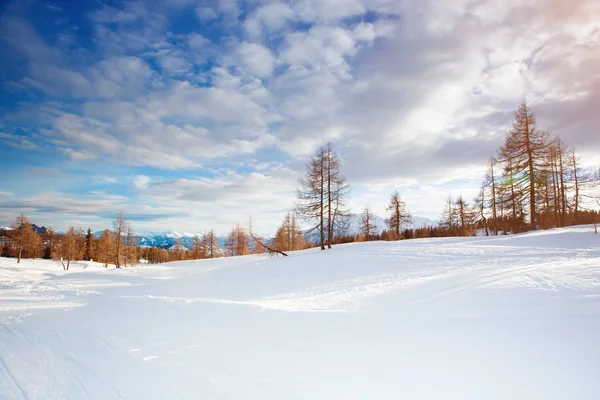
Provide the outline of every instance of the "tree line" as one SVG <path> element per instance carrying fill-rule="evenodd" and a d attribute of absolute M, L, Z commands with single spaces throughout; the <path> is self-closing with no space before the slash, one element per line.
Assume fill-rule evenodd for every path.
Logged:
<path fill-rule="evenodd" d="M 0 241 L 0 255 L 6 257 L 15 257 L 20 264 L 22 258 L 41 258 L 59 260 L 65 270 L 69 270 L 72 261 L 87 260 L 94 260 L 106 265 L 113 264 L 118 268 L 139 263 L 140 251 L 131 223 L 125 220 L 124 215 L 120 213 L 113 222 L 113 230 L 105 229 L 97 238 L 88 227 L 87 232 L 80 228 L 70 227 L 63 233 L 58 233 L 52 228 L 38 228 L 30 222 L 26 215 L 21 214 L 17 217 L 10 230 L 1 230 Z"/>
<path fill-rule="evenodd" d="M 379 228 L 370 206 L 366 205 L 358 221 L 358 232 L 351 230 L 351 215 L 347 205 L 351 187 L 342 172 L 342 162 L 332 143 L 321 146 L 309 159 L 304 176 L 299 181 L 295 204 L 291 212 L 286 214 L 274 237 L 268 240 L 253 233 L 252 219 L 245 229 L 238 223 L 227 235 L 222 249 L 213 229 L 194 237 L 191 250 L 183 247 L 179 241 L 169 250 L 155 247 L 139 247 L 131 224 L 120 212 L 113 222 L 113 230 L 106 229 L 96 238 L 92 232 L 70 227 L 65 233 L 57 233 L 50 228 L 38 233 L 23 214 L 17 217 L 12 230 L 0 232 L 0 255 L 7 257 L 26 258 L 42 258 L 60 259 L 65 269 L 69 269 L 72 260 L 95 260 L 107 266 L 112 263 L 118 268 L 135 264 L 142 258 L 151 263 L 300 250 L 315 246 L 323 250 L 331 248 L 333 244 L 375 240 L 390 240 L 450 236 L 469 236 L 481 232 L 486 235 L 517 233 L 530 230 L 600 222 L 598 210 L 584 207 L 592 201 L 600 205 L 600 170 L 582 169 L 574 147 L 568 148 L 561 139 L 538 126 L 535 116 L 526 103 L 522 103 L 515 113 L 515 119 L 496 155 L 490 158 L 479 192 L 471 204 L 462 196 L 447 198 L 439 226 L 408 228 L 413 218 L 397 190 L 390 195 L 384 229 Z"/>
<path fill-rule="evenodd" d="M 381 230 L 375 223 L 375 216 L 368 204 L 360 216 L 358 232 L 347 232 L 349 184 L 341 172 L 341 162 L 331 143 L 321 146 L 310 159 L 307 165 L 305 175 L 301 180 L 293 213 L 286 216 L 275 240 L 278 248 L 291 250 L 316 245 L 322 249 L 331 248 L 331 244 L 373 240 L 394 240 L 433 237 L 474 235 L 480 232 L 486 235 L 510 234 L 536 229 L 545 229 L 580 224 L 595 224 L 600 222 L 600 215 L 597 209 L 587 208 L 582 204 L 600 204 L 600 169 L 582 169 L 575 148 L 566 146 L 560 137 L 538 126 L 535 116 L 526 103 L 522 103 L 516 111 L 512 127 L 506 134 L 504 143 L 490 160 L 478 194 L 471 205 L 461 194 L 456 198 L 448 197 L 439 225 L 408 229 L 407 224 L 412 223 L 412 216 L 398 192 L 392 193 L 387 208 L 386 229 Z M 297 217 L 309 226 L 303 238 L 308 234 L 309 240 L 297 245 L 289 245 L 290 220 Z"/>
<path fill-rule="evenodd" d="M 507 133 L 503 144 L 498 150 L 495 156 L 490 157 L 485 174 L 478 194 L 471 205 L 461 196 L 447 199 L 440 226 L 446 236 L 465 236 L 472 235 L 479 230 L 488 235 L 515 233 L 536 229 L 545 229 L 580 224 L 596 223 L 600 221 L 598 211 L 592 208 L 586 208 L 583 204 L 596 204 L 599 200 L 598 193 L 600 178 L 600 169 L 582 169 L 575 148 L 566 146 L 560 137 L 538 126 L 535 115 L 526 103 L 522 103 L 516 111 L 512 127 Z"/>

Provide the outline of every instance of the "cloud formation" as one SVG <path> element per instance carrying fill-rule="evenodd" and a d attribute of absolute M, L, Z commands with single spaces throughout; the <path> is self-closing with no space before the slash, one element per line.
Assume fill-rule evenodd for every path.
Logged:
<path fill-rule="evenodd" d="M 600 99 L 600 3 L 593 0 L 507 0 L 394 1 L 390 0 L 312 0 L 244 2 L 235 0 L 161 2 L 145 0 L 127 0 L 108 4 L 94 3 L 80 12 L 54 8 L 48 25 L 34 24 L 42 4 L 15 1 L 4 5 L 0 25 L 0 48 L 10 61 L 3 68 L 2 124 L 0 138 L 3 148 L 38 155 L 34 163 L 50 165 L 69 172 L 109 166 L 117 182 L 103 182 L 101 189 L 109 195 L 121 195 L 119 208 L 142 204 L 153 210 L 167 207 L 170 212 L 156 212 L 162 224 L 195 231 L 194 224 L 232 224 L 252 213 L 262 230 L 271 231 L 293 201 L 296 182 L 308 155 L 326 141 L 334 141 L 344 160 L 344 169 L 355 189 L 353 202 L 358 208 L 368 200 L 380 214 L 391 190 L 400 189 L 422 216 L 437 217 L 445 197 L 437 194 L 462 191 L 480 177 L 486 160 L 500 145 L 518 104 L 525 98 L 538 116 L 538 121 L 580 151 L 586 164 L 598 163 L 600 117 L 596 109 Z M 39 202 L 49 197 L 32 189 L 34 181 L 13 183 L 19 200 L 0 205 L 13 214 L 28 205 L 34 214 L 52 221 L 52 215 L 76 215 L 79 221 L 90 216 L 74 202 L 71 209 L 45 209 Z M 70 196 L 82 201 L 97 186 L 78 191 L 65 183 L 57 197 Z M 29 155 L 22 165 L 34 162 Z"/>

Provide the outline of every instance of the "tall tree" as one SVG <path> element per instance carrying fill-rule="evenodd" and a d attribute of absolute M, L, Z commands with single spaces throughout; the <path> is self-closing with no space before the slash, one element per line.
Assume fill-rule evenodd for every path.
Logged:
<path fill-rule="evenodd" d="M 329 144 L 320 147 L 310 159 L 306 169 L 306 175 L 300 179 L 300 187 L 297 192 L 297 202 L 295 210 L 298 216 L 312 225 L 306 233 L 318 231 L 320 248 L 324 251 L 327 237 L 327 246 L 331 247 L 337 217 L 342 214 L 348 192 L 348 186 L 340 171 L 340 161 L 330 142 Z"/>
<path fill-rule="evenodd" d="M 232 230 L 227 236 L 224 244 L 225 254 L 227 256 L 228 256 L 232 257 L 236 255 L 235 253 L 236 247 L 236 234 L 235 230 Z"/>
<path fill-rule="evenodd" d="M 507 133 L 504 144 L 499 151 L 499 155 L 503 161 L 511 160 L 509 169 L 512 179 L 517 178 L 529 193 L 529 197 L 528 202 L 529 206 L 530 222 L 532 226 L 536 226 L 536 179 L 543 167 L 544 154 L 548 144 L 548 133 L 538 128 L 534 114 L 528 108 L 527 104 L 524 101 L 516 111 L 512 129 Z"/>
<path fill-rule="evenodd" d="M 568 207 L 566 195 L 565 172 L 565 163 L 567 160 L 566 149 L 561 139 L 557 137 L 550 143 L 548 151 L 549 155 L 548 166 L 549 173 L 554 173 L 553 181 L 554 197 L 554 204 L 555 212 L 558 218 L 558 226 L 565 226 L 565 222 Z"/>
<path fill-rule="evenodd" d="M 573 200 L 574 206 L 574 213 L 576 220 L 579 209 L 579 205 L 581 198 L 580 194 L 579 175 L 579 160 L 576 155 L 575 148 L 571 148 L 571 161 L 572 177 L 574 185 L 574 196 Z"/>
<path fill-rule="evenodd" d="M 17 216 L 11 232 L 11 238 L 17 250 L 17 263 L 20 263 L 23 255 L 31 257 L 36 251 L 39 244 L 39 238 L 36 232 L 32 229 L 32 225 L 23 213 Z"/>
<path fill-rule="evenodd" d="M 44 259 L 52 259 L 55 257 L 57 250 L 57 235 L 52 227 L 48 227 L 43 237 L 44 251 Z"/>
<path fill-rule="evenodd" d="M 202 237 L 202 246 L 203 244 L 205 254 L 207 258 L 215 258 L 217 254 L 218 246 L 218 240 L 213 229 L 209 231 L 204 233 Z"/>
<path fill-rule="evenodd" d="M 194 259 L 201 259 L 206 258 L 205 251 L 205 249 L 203 245 L 201 237 L 197 234 L 196 233 L 193 237 L 192 250 Z"/>
<path fill-rule="evenodd" d="M 341 161 L 333 147 L 332 143 L 328 142 L 325 147 L 326 164 L 327 202 L 327 245 L 330 250 L 332 245 L 335 228 L 336 220 L 345 214 L 346 199 L 349 192 L 349 186 L 345 178 L 341 172 Z"/>
<path fill-rule="evenodd" d="M 389 227 L 394 233 L 396 239 L 400 239 L 401 235 L 401 230 L 402 224 L 410 223 L 412 219 L 411 215 L 406 209 L 405 202 L 401 198 L 398 192 L 396 191 L 390 196 L 390 202 L 387 209 L 390 213 L 390 217 L 386 221 Z"/>
<path fill-rule="evenodd" d="M 115 243 L 114 247 L 115 251 L 115 262 L 116 268 L 120 268 L 121 264 L 121 259 L 123 251 L 124 245 L 124 237 L 126 236 L 128 228 L 128 222 L 124 219 L 123 212 L 119 212 L 118 216 L 116 218 L 113 222 L 113 231 Z"/>
<path fill-rule="evenodd" d="M 136 239 L 132 224 L 127 221 L 126 226 L 124 245 L 124 251 L 125 255 L 124 258 L 126 268 L 128 263 L 131 264 L 136 264 L 140 261 L 138 256 Z"/>
<path fill-rule="evenodd" d="M 97 245 L 97 256 L 99 262 L 104 263 L 105 268 L 108 268 L 108 264 L 115 260 L 114 250 L 116 241 L 113 237 L 113 233 L 109 229 L 105 229 L 102 233 L 98 240 Z"/>
<path fill-rule="evenodd" d="M 371 240 L 376 233 L 377 227 L 375 221 L 374 216 L 368 204 L 361 215 L 360 225 L 359 227 L 360 233 L 364 236 L 366 241 Z"/>
<path fill-rule="evenodd" d="M 60 248 L 61 250 L 61 260 L 63 260 L 63 267 L 65 270 L 69 270 L 71 261 L 81 259 L 83 254 L 84 246 L 83 247 L 84 239 L 84 235 L 82 230 L 77 230 L 73 227 L 71 227 L 62 235 Z M 65 266 L 64 259 L 66 259 L 67 263 Z"/>
<path fill-rule="evenodd" d="M 474 215 L 475 219 L 475 222 L 479 223 L 485 230 L 485 235 L 489 236 L 488 220 L 485 215 L 486 201 L 486 181 L 482 185 L 478 194 L 475 199 L 475 207 L 476 211 Z"/>
<path fill-rule="evenodd" d="M 492 213 L 493 225 L 493 229 L 494 235 L 498 235 L 498 204 L 497 199 L 498 193 L 497 189 L 496 176 L 495 165 L 497 164 L 497 160 L 492 156 L 489 161 L 488 169 L 485 180 L 485 186 L 489 188 L 488 203 Z M 485 193 L 483 193 L 481 198 L 485 198 Z M 485 203 L 481 206 L 485 207 Z"/>
<path fill-rule="evenodd" d="M 446 203 L 440 224 L 441 228 L 445 229 L 447 235 L 456 235 L 457 225 L 456 221 L 457 219 L 456 212 L 454 208 L 454 203 L 451 196 L 449 195 L 446 201 Z"/>
<path fill-rule="evenodd" d="M 238 223 L 234 229 L 235 239 L 235 251 L 236 255 L 246 255 L 250 254 L 249 241 L 248 236 L 245 231 L 243 227 Z"/>
<path fill-rule="evenodd" d="M 88 228 L 86 235 L 86 239 L 85 250 L 84 259 L 91 262 L 92 258 L 93 246 L 94 236 L 91 230 L 91 228 Z"/>
<path fill-rule="evenodd" d="M 457 219 L 459 226 L 458 232 L 460 236 L 468 236 L 473 234 L 473 227 L 475 218 L 475 214 L 472 209 L 467 203 L 461 195 L 455 201 L 455 210 Z"/>
<path fill-rule="evenodd" d="M 325 161 L 326 153 L 324 147 L 320 147 L 317 151 L 310 159 L 306 169 L 306 176 L 300 179 L 300 187 L 297 192 L 297 200 L 296 210 L 299 216 L 309 223 L 316 224 L 308 229 L 308 233 L 318 230 L 319 236 L 319 242 L 321 250 L 325 250 L 325 241 L 324 220 L 326 211 L 325 208 L 325 184 Z"/>
<path fill-rule="evenodd" d="M 273 240 L 273 247 L 278 250 L 289 251 L 304 249 L 306 247 L 304 239 L 301 231 L 296 224 L 296 219 L 294 213 L 287 213 L 280 227 L 279 227 Z"/>

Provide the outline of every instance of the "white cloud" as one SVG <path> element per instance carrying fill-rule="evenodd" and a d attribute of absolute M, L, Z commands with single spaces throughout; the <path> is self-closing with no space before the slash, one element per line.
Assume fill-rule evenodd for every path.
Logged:
<path fill-rule="evenodd" d="M 328 1 L 314 0 L 300 0 L 293 3 L 293 10 L 300 20 L 305 21 L 322 21 L 337 20 L 354 16 L 360 15 L 366 12 L 367 8 L 362 0 L 332 0 Z"/>
<path fill-rule="evenodd" d="M 75 161 L 86 161 L 91 160 L 96 158 L 97 157 L 93 154 L 88 152 L 85 152 L 77 151 L 71 148 L 59 148 L 60 151 L 64 154 L 71 159 Z"/>
<path fill-rule="evenodd" d="M 205 21 L 209 21 L 213 20 L 217 18 L 217 14 L 213 8 L 211 7 L 204 6 L 200 6 L 195 9 L 195 14 L 199 20 L 203 22 Z"/>
<path fill-rule="evenodd" d="M 313 71 L 317 71 L 322 68 L 326 68 L 346 78 L 350 76 L 350 66 L 345 57 L 353 55 L 356 51 L 356 43 L 354 38 L 352 32 L 340 27 L 319 26 L 315 26 L 307 32 L 294 32 L 285 36 L 285 43 L 281 52 L 279 62 L 293 66 L 303 66 Z"/>
<path fill-rule="evenodd" d="M 263 35 L 263 33 L 268 34 L 274 32 L 280 31 L 287 27 L 287 22 L 294 19 L 294 13 L 289 5 L 279 2 L 272 2 L 259 7 L 249 16 L 244 20 L 243 27 L 247 35 L 252 39 L 259 40 Z"/>
<path fill-rule="evenodd" d="M 9 146 L 26 150 L 38 150 L 39 146 L 31 141 L 26 137 L 18 135 L 11 134 L 4 132 L 0 132 L 0 143 Z"/>
<path fill-rule="evenodd" d="M 147 188 L 149 183 L 150 183 L 150 177 L 143 175 L 137 175 L 133 181 L 134 185 L 137 189 L 143 189 Z"/>
<path fill-rule="evenodd" d="M 347 174 L 355 186 L 377 185 L 382 202 L 392 187 L 419 188 L 443 202 L 442 192 L 468 189 L 465 185 L 449 182 L 453 176 L 471 177 L 499 145 L 517 104 L 526 96 L 543 125 L 590 154 L 598 152 L 600 144 L 594 136 L 600 121 L 596 108 L 600 98 L 600 54 L 595 50 L 600 42 L 600 3 L 592 0 L 562 1 L 473 1 L 313 0 L 246 2 L 221 0 L 189 3 L 187 10 L 201 19 L 199 33 L 175 34 L 167 18 L 145 2 L 129 2 L 121 9 L 105 7 L 94 15 L 93 30 L 103 61 L 83 57 L 67 34 L 56 47 L 43 39 L 23 17 L 2 16 L 1 32 L 9 41 L 11 55 L 24 59 L 23 78 L 5 85 L 16 90 L 41 90 L 48 102 L 23 105 L 3 123 L 20 127 L 33 121 L 44 127 L 38 139 L 10 134 L 0 135 L 2 145 L 58 149 L 71 160 L 84 162 L 96 156 L 123 164 L 184 171 L 229 168 L 233 164 L 248 165 L 248 171 L 231 175 L 166 182 L 150 175 L 146 190 L 166 202 L 160 188 L 171 187 L 178 195 L 179 208 L 192 207 L 186 198 L 198 199 L 203 189 L 215 195 L 224 186 L 261 204 L 275 189 L 269 157 L 290 163 L 291 171 L 301 171 L 307 156 L 324 141 L 333 140 L 343 154 Z M 296 185 L 292 172 L 276 182 L 289 190 Z M 432 202 L 411 191 L 411 199 L 430 208 L 438 207 Z M 277 197 L 278 207 L 293 202 L 293 191 Z M 224 31 L 219 40 L 210 35 L 213 28 Z M 201 216 L 208 218 L 218 209 L 208 207 Z M 249 206 L 234 217 L 244 219 Z M 357 195 L 357 206 L 366 199 L 377 200 Z M 260 160 L 249 165 L 248 158 Z"/>
<path fill-rule="evenodd" d="M 262 78 L 267 78 L 272 74 L 274 66 L 275 60 L 270 50 L 264 46 L 258 43 L 242 42 L 236 48 L 234 52 L 236 63 L 236 67 L 239 68 L 242 74 L 247 73 Z"/>

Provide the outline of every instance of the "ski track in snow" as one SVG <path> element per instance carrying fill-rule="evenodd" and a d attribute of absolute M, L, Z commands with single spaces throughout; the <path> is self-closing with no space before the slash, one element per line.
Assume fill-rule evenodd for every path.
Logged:
<path fill-rule="evenodd" d="M 510 293 L 509 299 L 549 294 L 548 299 L 593 302 L 600 301 L 600 235 L 589 234 L 590 227 L 576 227 L 567 229 L 496 238 L 449 238 L 342 245 L 323 253 L 315 249 L 292 253 L 286 258 L 252 256 L 194 262 L 189 261 L 116 270 L 91 262 L 73 263 L 69 272 L 49 261 L 24 260 L 20 266 L 10 259 L 0 259 L 0 399 L 119 398 L 145 397 L 140 393 L 135 393 L 122 378 L 109 379 L 95 365 L 96 357 L 106 369 L 113 363 L 130 365 L 145 373 L 155 373 L 157 387 L 170 382 L 162 368 L 173 368 L 196 353 L 205 358 L 195 359 L 206 375 L 194 384 L 203 382 L 204 394 L 209 397 L 226 397 L 214 384 L 232 379 L 236 367 L 223 365 L 209 352 L 221 347 L 194 336 L 169 337 L 142 325 L 138 333 L 120 332 L 128 311 L 134 319 L 138 310 L 153 310 L 174 319 L 161 328 L 177 333 L 177 323 L 202 332 L 201 326 L 189 325 L 202 314 L 218 322 L 220 313 L 237 315 L 241 318 L 277 318 L 271 313 L 304 314 L 301 320 L 323 313 L 355 316 L 350 318 L 370 318 L 371 313 L 384 313 L 374 323 L 384 323 L 387 313 L 395 309 L 416 317 L 458 301 L 483 307 L 478 299 Z M 62 321 L 73 328 L 82 329 L 79 323 L 68 318 L 76 312 L 89 325 L 93 358 L 86 356 L 86 343 L 59 324 L 54 326 L 52 321 Z M 123 316 L 123 322 L 103 337 L 94 336 L 94 317 L 85 310 L 92 310 L 105 320 Z M 246 382 L 253 398 L 286 398 L 281 392 L 264 392 L 269 387 Z M 315 378 L 300 376 L 289 382 L 303 386 Z M 187 313 L 195 317 L 178 320 L 176 315 Z M 158 393 L 148 389 L 146 396 L 161 398 Z M 309 340 L 325 340 L 335 332 Z M 303 347 L 290 346 L 303 353 Z M 176 392 L 191 397 L 191 392 Z"/>

